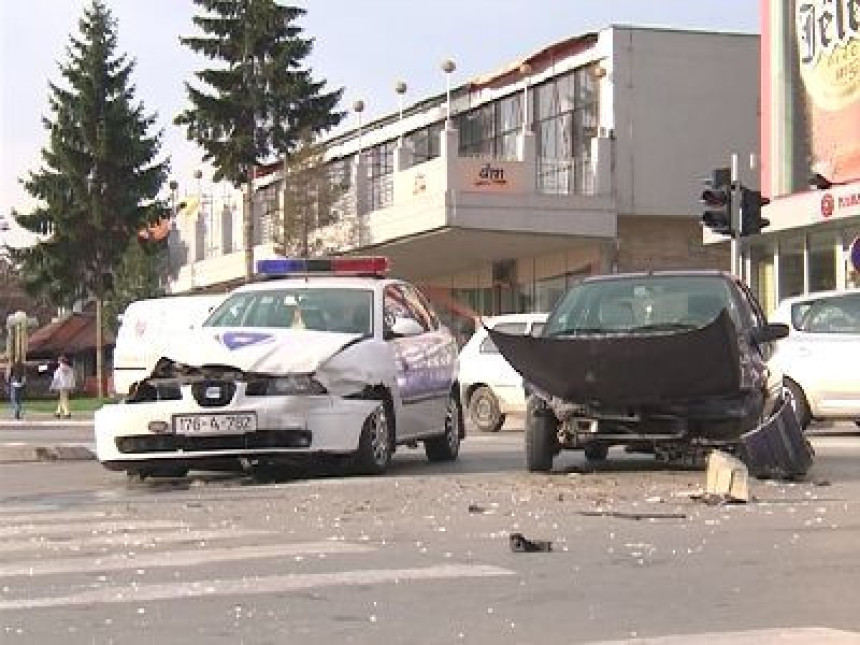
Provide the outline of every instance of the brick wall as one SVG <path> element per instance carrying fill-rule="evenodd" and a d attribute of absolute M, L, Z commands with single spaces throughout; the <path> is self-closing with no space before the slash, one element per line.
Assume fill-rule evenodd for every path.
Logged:
<path fill-rule="evenodd" d="M 618 216 L 617 272 L 645 270 L 703 268 L 718 269 L 728 271 L 730 267 L 730 249 L 728 244 L 714 244 L 705 246 L 702 242 L 702 229 L 698 220 L 676 217 L 667 217 Z"/>

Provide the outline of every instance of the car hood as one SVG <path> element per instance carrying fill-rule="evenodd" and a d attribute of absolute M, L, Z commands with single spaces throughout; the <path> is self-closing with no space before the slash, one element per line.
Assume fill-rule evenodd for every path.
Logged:
<path fill-rule="evenodd" d="M 254 329 L 204 328 L 192 336 L 168 345 L 163 358 L 190 367 L 202 367 L 206 365 L 216 365 L 239 369 L 248 373 L 274 374 L 297 373 L 312 373 L 323 363 L 351 343 L 363 337 L 361 335 L 310 330 L 278 329 Z"/>
<path fill-rule="evenodd" d="M 733 395 L 739 393 L 741 371 L 737 333 L 728 312 L 724 310 L 711 323 L 693 330 L 676 332 L 616 333 L 558 337 L 536 337 L 511 335 L 488 329 L 489 334 L 501 353 L 525 380 L 546 394 L 571 402 L 629 405 Z"/>

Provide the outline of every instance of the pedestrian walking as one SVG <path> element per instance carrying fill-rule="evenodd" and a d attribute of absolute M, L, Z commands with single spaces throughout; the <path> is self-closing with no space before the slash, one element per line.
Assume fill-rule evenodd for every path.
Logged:
<path fill-rule="evenodd" d="M 23 415 L 23 395 L 26 382 L 26 372 L 24 364 L 18 361 L 10 366 L 7 373 L 7 379 L 11 408 L 15 419 L 21 419 Z"/>
<path fill-rule="evenodd" d="M 56 418 L 63 417 L 70 418 L 69 399 L 70 393 L 75 387 L 75 374 L 69 362 L 68 358 L 64 356 L 60 356 L 58 366 L 54 372 L 51 384 L 50 389 L 59 393 L 58 405 L 55 414 Z"/>

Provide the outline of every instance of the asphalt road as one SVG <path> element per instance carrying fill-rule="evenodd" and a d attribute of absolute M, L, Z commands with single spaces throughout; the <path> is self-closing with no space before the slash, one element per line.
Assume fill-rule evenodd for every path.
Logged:
<path fill-rule="evenodd" d="M 807 483 L 753 482 L 753 503 L 710 507 L 688 496 L 704 484 L 704 472 L 661 468 L 649 460 L 612 452 L 609 463 L 594 472 L 575 452 L 564 456 L 551 475 L 530 475 L 522 469 L 522 434 L 515 430 L 469 437 L 459 463 L 428 465 L 420 451 L 399 452 L 389 475 L 380 478 L 348 477 L 338 473 L 304 472 L 276 484 L 260 484 L 238 474 L 133 483 L 91 461 L 0 464 L 0 641 L 7 643 L 458 643 L 568 643 L 657 638 L 653 643 L 740 642 L 840 643 L 860 643 L 860 616 L 855 609 L 860 583 L 855 564 L 860 521 L 860 436 L 832 431 L 814 438 L 818 458 Z M 521 553 L 510 549 L 510 533 L 552 542 L 551 552 Z"/>

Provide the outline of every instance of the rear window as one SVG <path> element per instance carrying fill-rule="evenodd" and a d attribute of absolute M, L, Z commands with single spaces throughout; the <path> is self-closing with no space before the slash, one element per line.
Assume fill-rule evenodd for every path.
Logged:
<path fill-rule="evenodd" d="M 792 308 L 792 324 L 797 329 L 811 333 L 840 334 L 860 334 L 860 295 L 854 294 L 852 295 L 827 298 L 796 305 Z"/>
<path fill-rule="evenodd" d="M 649 329 L 696 328 L 710 323 L 724 308 L 728 309 L 736 325 L 740 326 L 730 286 L 725 279 L 715 276 L 641 276 L 612 280 L 599 280 L 581 283 L 572 287 L 559 303 L 547 322 L 545 336 L 598 332 L 623 332 Z"/>

